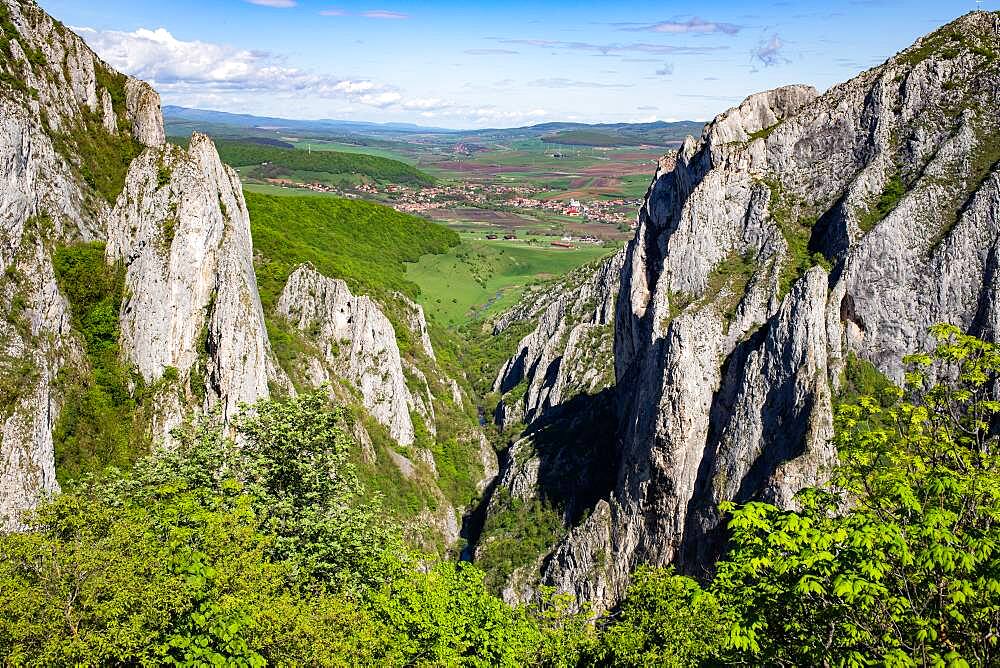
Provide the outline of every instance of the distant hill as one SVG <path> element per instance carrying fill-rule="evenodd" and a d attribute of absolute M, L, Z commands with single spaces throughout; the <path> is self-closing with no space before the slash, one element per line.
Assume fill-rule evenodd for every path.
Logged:
<path fill-rule="evenodd" d="M 507 140 L 536 138 L 551 143 L 582 146 L 633 146 L 643 144 L 662 146 L 678 145 L 687 135 L 700 136 L 704 123 L 691 121 L 666 122 L 658 121 L 650 123 L 594 124 L 570 123 L 549 123 L 518 128 L 502 129 L 491 129 L 476 131 L 471 134 L 482 139 Z"/>
<path fill-rule="evenodd" d="M 303 137 L 379 146 L 380 141 L 398 141 L 415 136 L 426 136 L 456 142 L 467 142 L 481 140 L 506 141 L 521 139 L 538 139 L 555 143 L 585 146 L 632 146 L 642 144 L 669 146 L 681 142 L 688 135 L 700 136 L 704 123 L 695 121 L 591 124 L 554 122 L 514 128 L 497 128 L 477 130 L 458 130 L 401 123 L 374 123 L 328 119 L 310 121 L 248 115 L 165 105 L 163 110 L 167 132 L 172 135 L 186 135 L 195 130 L 205 132 L 213 136 L 234 139 L 250 136 L 269 136 L 294 134 Z"/>
<path fill-rule="evenodd" d="M 277 139 L 262 137 L 247 137 L 242 139 L 242 141 L 261 145 L 287 149 L 294 149 L 295 147 L 293 144 Z"/>
<path fill-rule="evenodd" d="M 258 176 L 289 177 L 303 172 L 315 175 L 315 180 L 325 180 L 320 175 L 353 175 L 366 177 L 374 181 L 411 185 L 430 185 L 435 181 L 430 175 L 408 164 L 387 158 L 365 154 L 330 151 L 307 152 L 273 140 L 254 139 L 238 141 L 217 139 L 216 144 L 221 159 L 232 167 L 252 167 L 265 168 L 265 172 Z M 183 146 L 187 140 L 180 138 L 171 138 L 172 142 Z"/>
<path fill-rule="evenodd" d="M 200 129 L 206 126 L 226 126 L 246 129 L 303 133 L 322 135 L 337 134 L 341 135 L 362 134 L 378 135 L 389 134 L 446 134 L 455 132 L 454 130 L 421 126 L 405 123 L 375 123 L 329 119 L 311 120 L 301 120 L 240 114 L 167 105 L 163 107 L 163 114 L 168 133 L 174 128 L 189 127 Z"/>

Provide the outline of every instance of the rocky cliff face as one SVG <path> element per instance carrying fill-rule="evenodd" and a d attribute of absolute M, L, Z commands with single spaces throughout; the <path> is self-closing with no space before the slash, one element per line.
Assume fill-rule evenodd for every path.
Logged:
<path fill-rule="evenodd" d="M 572 271 L 556 289 L 549 285 L 529 295 L 517 306 L 496 320 L 493 330 L 494 336 L 500 335 L 515 322 L 534 321 L 537 326 L 518 343 L 516 353 L 503 365 L 494 382 L 493 390 L 503 396 L 497 409 L 496 422 L 503 429 L 521 421 L 528 425 L 577 394 L 595 394 L 613 383 L 611 359 L 613 338 L 612 325 L 624 252 L 619 252 L 594 267 L 588 266 Z"/>
<path fill-rule="evenodd" d="M 809 87 L 793 86 L 752 96 L 708 125 L 700 139 L 687 139 L 673 162 L 663 162 L 646 197 L 635 238 L 627 247 L 616 314 L 614 355 L 619 416 L 614 487 L 540 565 L 545 580 L 605 608 L 620 599 L 632 570 L 641 563 L 677 563 L 691 573 L 705 573 L 721 545 L 718 501 L 761 499 L 789 506 L 797 489 L 822 479 L 833 460 L 831 401 L 840 386 L 847 358 L 854 354 L 899 381 L 899 358 L 924 346 L 928 325 L 947 320 L 984 337 L 997 338 L 997 251 L 1000 246 L 1000 114 L 1000 16 L 982 12 L 965 16 L 879 66 L 821 95 Z"/>
<path fill-rule="evenodd" d="M 321 357 L 308 363 L 312 384 L 318 386 L 335 378 L 344 379 L 360 393 L 361 403 L 374 418 L 388 428 L 390 435 L 401 445 L 411 445 L 414 441 L 414 428 L 409 412 L 416 404 L 407 386 L 393 325 L 375 302 L 368 297 L 353 295 L 345 282 L 324 276 L 309 265 L 301 265 L 291 274 L 277 304 L 278 313 L 319 344 Z M 427 332 L 424 324 L 417 330 Z"/>
<path fill-rule="evenodd" d="M 52 434 L 64 400 L 56 379 L 65 364 L 85 365 L 80 338 L 72 331 L 69 306 L 56 283 L 52 261 L 54 248 L 84 241 L 107 241 L 108 261 L 125 263 L 127 296 L 120 314 L 122 354 L 148 382 L 159 378 L 172 366 L 185 386 L 158 413 L 151 428 L 160 437 L 178 420 L 183 406 L 220 406 L 228 419 L 239 403 L 266 396 L 269 352 L 253 271 L 248 218 L 238 179 L 220 161 L 208 138 L 195 136 L 188 151 L 166 146 L 158 95 L 144 83 L 117 73 L 95 56 L 83 41 L 28 0 L 0 0 L 0 200 L 0 259 L 3 269 L 0 303 L 5 318 L 0 323 L 0 383 L 3 400 L 0 457 L 0 528 L 17 526 L 17 512 L 31 507 L 42 494 L 57 489 Z"/>
<path fill-rule="evenodd" d="M 576 269 L 555 284 L 546 284 L 527 293 L 516 307 L 494 319 L 492 335 L 501 338 L 528 329 L 528 333 L 515 342 L 513 355 L 503 364 L 493 383 L 493 391 L 500 396 L 493 418 L 509 442 L 485 508 L 485 525 L 475 539 L 474 558 L 489 564 L 494 552 L 505 550 L 504 543 L 511 539 L 506 521 L 497 529 L 495 519 L 510 513 L 556 513 L 563 528 L 575 525 L 612 483 L 615 415 L 613 348 L 613 321 L 625 251 L 618 251 L 601 262 Z M 543 551 L 510 573 L 502 593 L 509 602 L 526 600 L 537 582 L 537 571 L 545 556 Z M 535 517 L 528 522 L 544 521 Z"/>
<path fill-rule="evenodd" d="M 404 478 L 422 487 L 427 504 L 409 523 L 413 541 L 428 547 L 453 546 L 459 538 L 459 518 L 465 511 L 465 499 L 456 498 L 457 467 L 468 467 L 480 493 L 496 473 L 496 456 L 483 434 L 464 412 L 470 407 L 458 383 L 447 375 L 437 361 L 422 308 L 398 292 L 383 297 L 385 304 L 365 295 L 355 295 L 344 281 L 323 276 L 312 265 L 304 264 L 293 269 L 275 305 L 275 314 L 297 331 L 302 350 L 289 374 L 312 388 L 326 385 L 334 398 L 346 405 L 360 404 L 366 413 L 386 430 L 392 442 L 377 451 L 361 421 L 356 426 L 358 441 L 367 445 L 366 462 L 372 465 L 380 456 L 388 459 Z M 439 473 L 438 457 L 443 456 L 442 443 L 454 443 L 471 461 L 457 462 L 452 452 L 442 463 L 449 470 Z M 408 353 L 401 352 L 400 335 L 411 344 Z"/>
<path fill-rule="evenodd" d="M 146 151 L 133 161 L 107 226 L 109 259 L 123 262 L 126 268 L 126 299 L 121 312 L 121 344 L 124 352 L 148 383 L 159 379 L 167 367 L 177 368 L 187 401 L 176 401 L 162 422 L 162 434 L 177 424 L 192 401 L 204 410 L 218 403 L 227 422 L 237 411 L 240 403 L 266 396 L 270 351 L 253 270 L 249 218 L 237 175 L 222 163 L 209 137 L 195 134 L 186 151 L 173 145 Z"/>

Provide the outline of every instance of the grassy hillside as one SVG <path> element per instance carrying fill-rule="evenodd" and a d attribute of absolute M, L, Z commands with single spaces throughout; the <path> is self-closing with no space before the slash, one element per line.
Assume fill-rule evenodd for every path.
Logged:
<path fill-rule="evenodd" d="M 416 185 L 425 185 L 433 183 L 433 178 L 416 168 L 401 162 L 378 156 L 334 151 L 307 151 L 267 146 L 256 143 L 220 140 L 216 144 L 223 162 L 235 166 L 259 165 L 266 162 L 292 171 L 313 172 L 331 174 L 352 174 L 366 176 L 376 181 Z"/>
<path fill-rule="evenodd" d="M 425 256 L 407 269 L 406 278 L 420 286 L 420 300 L 429 315 L 440 322 L 452 325 L 460 325 L 471 319 L 498 312 L 513 305 L 526 285 L 564 274 L 574 268 L 610 253 L 610 249 L 598 246 L 583 246 L 573 250 L 531 246 L 521 243 L 465 241 L 446 253 Z"/>
<path fill-rule="evenodd" d="M 351 175 L 379 182 L 413 185 L 428 185 L 433 183 L 433 178 L 415 167 L 389 158 L 361 153 L 334 151 L 310 151 L 265 144 L 255 141 L 240 141 L 217 139 L 215 144 L 223 161 L 233 167 L 260 167 L 268 163 L 261 176 L 293 178 L 326 181 L 338 176 Z M 171 139 L 182 146 L 188 140 L 180 139 Z"/>
<path fill-rule="evenodd" d="M 323 274 L 345 280 L 353 289 L 369 293 L 384 294 L 395 290 L 416 298 L 418 285 L 405 276 L 405 262 L 415 262 L 425 254 L 444 253 L 459 243 L 458 234 L 440 225 L 370 202 L 332 197 L 293 197 L 268 195 L 247 191 L 245 195 L 250 213 L 255 252 L 265 258 L 258 266 L 259 287 L 265 310 L 270 308 L 295 265 L 308 260 Z"/>

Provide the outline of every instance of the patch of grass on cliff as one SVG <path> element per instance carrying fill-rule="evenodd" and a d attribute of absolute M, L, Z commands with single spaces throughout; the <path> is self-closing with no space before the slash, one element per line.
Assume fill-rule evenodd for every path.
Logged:
<path fill-rule="evenodd" d="M 25 344 L 23 351 L 19 354 L 11 355 L 7 345 L 0 346 L 3 350 L 0 354 L 0 419 L 6 420 L 13 412 L 17 403 L 33 389 L 39 377 L 39 369 L 34 357 L 36 338 L 32 334 L 31 324 L 25 316 L 27 301 L 25 290 L 26 285 L 25 275 L 12 263 L 7 266 L 0 279 L 0 295 L 10 295 L 9 302 L 2 304 L 3 318 Z M 25 227 L 29 229 L 34 228 L 36 219 L 27 221 Z M 8 340 L 6 335 L 0 339 L 0 343 L 6 344 Z"/>
<path fill-rule="evenodd" d="M 433 455 L 438 476 L 437 486 L 454 506 L 470 508 L 479 496 L 477 485 L 483 474 L 483 467 L 479 455 L 479 445 L 476 441 L 474 431 L 475 415 L 470 415 L 450 400 L 449 388 L 431 386 L 432 395 L 443 399 L 435 403 L 435 417 L 436 436 L 431 435 L 420 415 L 411 411 L 411 419 L 414 425 L 417 446 L 429 449 Z M 433 377 L 427 380 L 433 384 Z"/>
<path fill-rule="evenodd" d="M 841 406 L 857 405 L 864 396 L 875 400 L 884 408 L 889 408 L 897 402 L 899 397 L 897 386 L 870 362 L 859 357 L 851 350 L 847 356 L 841 378 L 839 390 L 833 400 L 833 410 L 835 415 L 839 412 Z M 878 428 L 895 429 L 895 425 L 883 421 L 880 416 L 868 416 L 872 426 Z"/>
<path fill-rule="evenodd" d="M 109 203 L 113 203 L 123 188 L 129 165 L 143 151 L 143 146 L 132 137 L 130 124 L 127 120 L 125 106 L 125 76 L 98 64 L 95 68 L 99 96 L 104 89 L 109 92 L 117 121 L 117 132 L 110 132 L 104 127 L 101 112 L 92 112 L 85 107 L 69 131 L 61 133 L 53 133 L 54 146 L 70 164 L 77 176 Z"/>
<path fill-rule="evenodd" d="M 890 379 L 883 374 L 870 362 L 858 357 L 853 351 L 848 353 L 845 363 L 840 391 L 836 402 L 848 404 L 857 404 L 861 397 L 867 396 L 881 400 L 888 400 L 887 391 L 895 390 L 896 386 Z"/>
<path fill-rule="evenodd" d="M 146 389 L 140 376 L 122 360 L 119 345 L 119 315 L 124 289 L 124 268 L 106 263 L 104 243 L 93 242 L 57 248 L 53 254 L 53 265 L 60 290 L 70 303 L 72 329 L 82 337 L 87 359 L 83 367 L 65 366 L 57 381 L 64 393 L 64 402 L 53 432 L 57 477 L 62 484 L 87 473 L 98 473 L 109 465 L 127 469 L 137 457 L 148 450 L 150 443 L 139 417 L 140 402 Z"/>
<path fill-rule="evenodd" d="M 755 255 L 751 252 L 741 254 L 734 251 L 721 261 L 716 266 L 708 276 L 706 299 L 714 299 L 722 293 L 724 289 L 728 289 L 727 295 L 719 305 L 727 325 L 735 316 L 736 310 L 746 290 L 747 285 L 755 267 Z"/>
<path fill-rule="evenodd" d="M 461 330 L 463 337 L 469 344 L 460 351 L 463 366 L 471 378 L 476 392 L 483 398 L 492 391 L 493 381 L 500 368 L 516 351 L 519 341 L 536 327 L 533 320 L 513 323 L 497 335 L 493 335 L 490 323 L 475 322 L 465 325 Z"/>
<path fill-rule="evenodd" d="M 781 125 L 782 121 L 779 121 L 775 123 L 749 135 L 748 144 L 759 139 L 766 139 Z"/>
<path fill-rule="evenodd" d="M 906 188 L 903 182 L 901 173 L 897 170 L 889 179 L 880 195 L 870 203 L 868 208 L 858 216 L 858 224 L 862 231 L 866 233 L 870 231 L 893 211 L 906 193 Z"/>
<path fill-rule="evenodd" d="M 932 57 L 937 57 L 944 60 L 951 60 L 959 56 L 964 50 L 986 59 L 987 63 L 991 63 L 998 58 L 998 53 L 995 47 L 995 38 L 988 34 L 968 33 L 947 26 L 926 37 L 919 46 L 913 47 L 903 54 L 903 62 L 915 66 Z"/>
<path fill-rule="evenodd" d="M 951 206 L 943 213 L 943 225 L 930 243 L 931 250 L 936 249 L 958 223 L 962 215 L 971 203 L 973 198 L 993 172 L 1000 168 L 1000 131 L 980 129 L 977 133 L 976 145 L 972 152 L 967 172 L 958 176 L 963 179 L 963 184 L 954 197 Z"/>
<path fill-rule="evenodd" d="M 413 519 L 425 510 L 435 513 L 439 508 L 439 497 L 435 492 L 436 482 L 416 463 L 413 477 L 406 476 L 393 461 L 390 453 L 400 451 L 400 447 L 389 434 L 388 430 L 357 405 L 352 405 L 350 409 L 354 420 L 361 424 L 370 438 L 373 457 L 367 456 L 360 444 L 351 450 L 351 460 L 365 489 L 381 498 L 382 508 L 390 518 L 410 528 L 412 543 L 433 552 L 442 552 L 440 541 L 432 532 L 424 532 L 413 524 Z"/>
<path fill-rule="evenodd" d="M 780 230 L 787 245 L 787 254 L 779 275 L 779 298 L 783 298 L 790 290 L 792 285 L 812 267 L 818 265 L 830 272 L 832 264 L 819 252 L 810 253 L 809 246 L 812 230 L 819 218 L 802 201 L 776 180 L 764 180 L 765 185 L 770 189 L 770 211 L 772 219 Z"/>

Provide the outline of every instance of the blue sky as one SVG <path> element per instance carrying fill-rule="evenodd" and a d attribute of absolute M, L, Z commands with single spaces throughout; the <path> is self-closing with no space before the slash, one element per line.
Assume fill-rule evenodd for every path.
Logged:
<path fill-rule="evenodd" d="M 41 0 L 42 7 L 84 36 L 99 53 L 119 69 L 153 82 L 167 104 L 285 117 L 411 122 L 442 127 L 507 127 L 555 120 L 591 122 L 708 119 L 751 93 L 789 83 L 808 83 L 822 90 L 886 59 L 921 35 L 975 7 L 972 0 L 879 0 L 739 2 L 573 2 L 557 1 L 452 2 L 277 0 Z M 987 0 L 984 9 L 1000 9 L 1000 0 Z"/>

